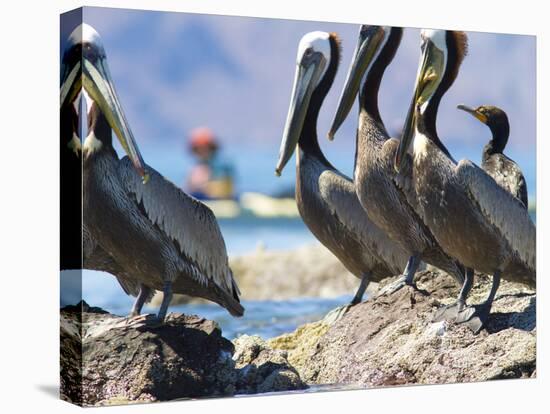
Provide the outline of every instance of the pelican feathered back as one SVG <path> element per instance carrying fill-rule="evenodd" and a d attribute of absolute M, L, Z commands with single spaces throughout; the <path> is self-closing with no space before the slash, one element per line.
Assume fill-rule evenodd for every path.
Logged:
<path fill-rule="evenodd" d="M 124 157 L 120 162 L 119 172 L 122 181 L 125 185 L 127 190 L 135 199 L 149 219 L 165 233 L 176 245 L 186 261 L 191 262 L 193 271 L 191 276 L 198 282 L 204 286 L 213 283 L 230 296 L 238 300 L 240 293 L 229 266 L 225 243 L 215 216 L 207 206 L 184 192 L 169 181 L 151 167 L 145 166 L 151 178 L 147 184 L 143 184 L 141 176 L 136 172 L 129 157 Z"/>
<path fill-rule="evenodd" d="M 326 205 L 330 208 L 341 224 L 347 228 L 351 234 L 355 234 L 360 243 L 366 247 L 372 256 L 376 257 L 379 262 L 387 266 L 394 274 L 398 274 L 404 267 L 409 256 L 400 246 L 395 243 L 377 226 L 368 218 L 367 214 L 361 205 L 357 197 L 353 180 L 336 170 L 325 170 L 319 178 L 319 189 L 321 197 L 326 200 Z"/>

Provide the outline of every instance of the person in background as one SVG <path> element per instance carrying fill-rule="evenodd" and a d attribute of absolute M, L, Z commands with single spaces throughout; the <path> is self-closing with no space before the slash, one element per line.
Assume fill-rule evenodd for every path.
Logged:
<path fill-rule="evenodd" d="M 189 138 L 189 149 L 198 162 L 193 166 L 187 179 L 186 187 L 189 193 L 195 197 L 202 200 L 215 199 L 230 199 L 234 198 L 234 170 L 232 165 L 219 157 L 219 144 L 212 130 L 207 127 L 201 127 L 191 130 Z"/>

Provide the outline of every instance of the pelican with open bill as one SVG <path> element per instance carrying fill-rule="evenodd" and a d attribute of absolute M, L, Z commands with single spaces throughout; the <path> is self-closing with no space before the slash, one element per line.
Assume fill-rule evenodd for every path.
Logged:
<path fill-rule="evenodd" d="M 493 274 L 493 285 L 485 302 L 479 305 L 467 307 L 461 296 L 457 301 L 458 312 L 455 322 L 467 324 L 475 333 L 482 329 L 488 318 L 492 304 L 502 278 L 536 287 L 536 229 L 521 201 L 500 186 L 483 170 L 468 160 L 454 161 L 437 135 L 436 124 L 437 111 L 442 97 L 454 81 L 467 50 L 467 38 L 463 32 L 435 30 L 423 30 L 421 34 L 422 40 L 422 55 L 413 96 L 395 163 L 396 170 L 407 168 L 406 160 L 409 147 L 413 145 L 412 156 L 415 193 L 422 216 L 444 250 L 466 266 L 488 274 Z"/>
<path fill-rule="evenodd" d="M 155 290 L 163 291 L 164 297 L 158 313 L 158 321 L 164 321 L 173 293 L 181 293 L 210 300 L 224 306 L 233 316 L 241 316 L 244 310 L 239 301 L 239 290 L 229 267 L 225 244 L 217 222 L 210 209 L 185 193 L 144 163 L 119 101 L 108 68 L 105 52 L 99 35 L 91 26 L 84 24 L 74 29 L 63 57 L 62 72 L 61 103 L 62 110 L 82 93 L 88 104 L 88 133 L 81 148 L 83 160 L 83 198 L 84 268 L 113 271 L 127 292 L 137 296 L 131 315 L 139 315 L 143 306 Z M 112 147 L 112 130 L 128 155 L 120 160 Z"/>
<path fill-rule="evenodd" d="M 484 146 L 482 154 L 482 162 L 481 167 L 501 186 L 517 198 L 528 208 L 528 194 L 526 180 L 518 164 L 504 154 L 504 150 L 507 144 L 510 131 L 510 127 L 508 117 L 504 111 L 496 106 L 488 105 L 482 105 L 474 109 L 462 104 L 457 106 L 457 108 L 466 112 L 488 126 L 492 134 L 492 139 Z"/>
<path fill-rule="evenodd" d="M 382 293 L 392 292 L 404 285 L 414 285 L 414 276 L 421 260 L 445 271 L 455 279 L 460 286 L 464 282 L 464 269 L 459 263 L 441 249 L 434 236 L 415 208 L 416 201 L 413 195 L 410 172 L 395 173 L 393 162 L 399 141 L 389 137 L 379 112 L 378 103 L 378 94 L 384 71 L 391 62 L 399 46 L 402 35 L 402 28 L 363 25 L 360 28 L 358 41 L 334 120 L 327 136 L 332 139 L 352 108 L 355 98 L 359 93 L 359 123 L 357 131 L 354 177 L 355 187 L 358 199 L 372 221 L 408 253 L 409 259 L 402 278 L 395 284 L 384 289 Z"/>
<path fill-rule="evenodd" d="M 340 60 L 340 46 L 336 33 L 312 32 L 305 35 L 299 43 L 295 78 L 287 120 L 281 144 L 280 154 L 275 173 L 279 176 L 298 145 L 299 149 L 296 159 L 296 201 L 300 215 L 310 230 L 320 242 L 332 252 L 351 273 L 362 281 L 350 305 L 359 303 L 369 282 L 383 279 L 397 274 L 407 262 L 407 254 L 370 220 L 357 199 L 353 182 L 332 166 L 321 151 L 317 138 L 317 119 L 322 104 L 334 80 Z"/>

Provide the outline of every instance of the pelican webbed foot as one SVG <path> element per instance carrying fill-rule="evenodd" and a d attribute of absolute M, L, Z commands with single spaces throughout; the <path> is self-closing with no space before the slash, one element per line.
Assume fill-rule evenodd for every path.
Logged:
<path fill-rule="evenodd" d="M 327 313 L 323 319 L 323 322 L 327 324 L 327 325 L 331 325 L 343 318 L 346 314 L 352 307 L 354 305 L 350 304 L 346 304 L 348 305 L 340 306 L 334 309 Z"/>
<path fill-rule="evenodd" d="M 432 322 L 439 322 L 443 321 L 452 322 L 456 322 L 459 314 L 462 310 L 466 308 L 466 304 L 462 300 L 458 300 L 453 303 L 449 305 L 442 306 L 438 309 L 436 311 L 433 318 L 432 317 Z"/>
<path fill-rule="evenodd" d="M 481 305 L 476 305 L 468 306 L 458 313 L 456 320 L 456 323 L 468 326 L 475 334 L 479 333 L 484 327 L 489 317 L 492 305 L 497 291 L 500 284 L 500 272 L 498 271 L 493 274 L 493 283 L 489 294 L 486 300 Z"/>
<path fill-rule="evenodd" d="M 350 303 L 346 305 L 338 307 L 332 310 L 324 317 L 323 321 L 328 324 L 332 324 L 339 320 L 354 306 L 362 302 L 364 294 L 369 283 L 370 282 L 371 272 L 363 273 L 359 287 Z"/>
<path fill-rule="evenodd" d="M 469 293 L 473 285 L 474 275 L 473 269 L 468 268 L 465 273 L 465 277 L 463 285 L 456 301 L 452 304 L 440 307 L 435 313 L 432 322 L 439 322 L 444 320 L 452 323 L 456 322 L 459 315 L 466 307 L 466 300 Z"/>
<path fill-rule="evenodd" d="M 409 259 L 403 275 L 393 283 L 387 285 L 380 289 L 376 297 L 393 294 L 405 286 L 409 286 L 416 290 L 419 290 L 414 282 L 414 277 L 421 261 L 420 259 L 420 255 L 414 253 Z"/>

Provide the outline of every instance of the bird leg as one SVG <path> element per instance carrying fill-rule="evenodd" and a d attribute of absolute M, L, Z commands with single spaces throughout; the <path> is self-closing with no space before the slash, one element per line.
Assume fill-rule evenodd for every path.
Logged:
<path fill-rule="evenodd" d="M 166 281 L 164 282 L 163 293 L 163 299 L 157 316 L 158 320 L 162 322 L 165 318 L 167 313 L 168 308 L 172 299 L 173 294 L 172 291 L 172 282 L 170 281 Z"/>
<path fill-rule="evenodd" d="M 352 306 L 357 304 L 361 302 L 362 300 L 367 287 L 368 287 L 370 280 L 371 272 L 366 272 L 362 274 L 361 282 L 355 295 L 350 304 Z"/>
<path fill-rule="evenodd" d="M 132 310 L 129 316 L 130 317 L 134 317 L 140 315 L 144 304 L 148 297 L 149 297 L 151 290 L 152 289 L 140 283 L 140 290 L 135 302 L 134 303 Z"/>
<path fill-rule="evenodd" d="M 482 304 L 478 305 L 469 306 L 460 311 L 456 320 L 456 323 L 467 325 L 475 334 L 479 333 L 484 326 L 488 319 L 495 296 L 500 284 L 501 275 L 499 270 L 494 272 L 492 286 L 487 298 Z"/>
<path fill-rule="evenodd" d="M 348 304 L 334 309 L 327 314 L 323 320 L 327 323 L 331 324 L 337 321 L 343 317 L 349 310 L 352 306 L 356 305 L 362 301 L 365 292 L 370 282 L 371 272 L 364 272 L 362 276 L 360 284 L 352 301 Z"/>
<path fill-rule="evenodd" d="M 410 256 L 403 274 L 399 279 L 381 289 L 377 295 L 378 296 L 393 294 L 400 289 L 405 286 L 410 286 L 416 289 L 416 286 L 414 282 L 414 277 L 415 275 L 421 260 L 420 255 L 415 253 Z"/>
<path fill-rule="evenodd" d="M 474 270 L 470 268 L 466 268 L 465 277 L 463 285 L 459 293 L 457 300 L 453 303 L 447 306 L 443 306 L 437 310 L 431 322 L 439 322 L 445 320 L 449 322 L 455 322 L 457 318 L 459 313 L 466 307 L 466 300 L 469 293 L 473 285 L 474 277 Z"/>

